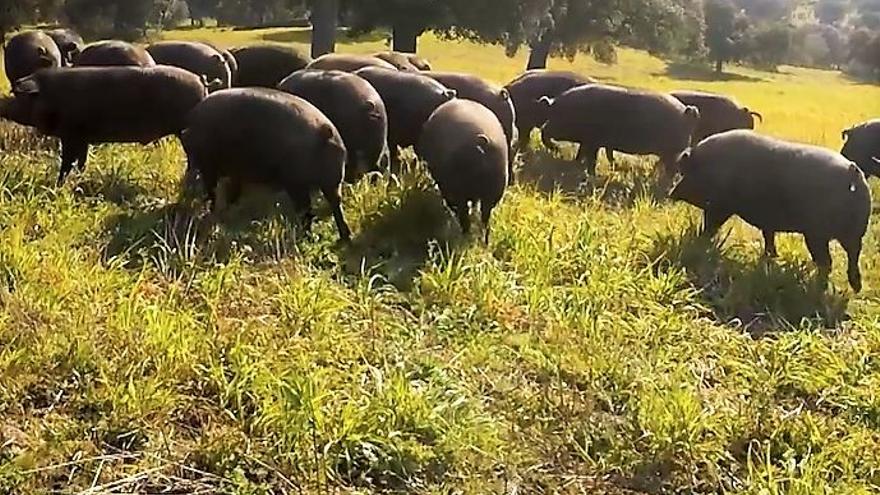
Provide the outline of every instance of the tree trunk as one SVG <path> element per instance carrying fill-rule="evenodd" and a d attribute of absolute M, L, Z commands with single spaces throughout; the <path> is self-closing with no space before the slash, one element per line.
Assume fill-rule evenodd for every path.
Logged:
<path fill-rule="evenodd" d="M 339 0 L 314 0 L 310 20 L 312 27 L 311 54 L 313 58 L 335 51 L 336 35 L 338 15 Z"/>
<path fill-rule="evenodd" d="M 551 38 L 549 34 L 544 34 L 541 39 L 531 45 L 531 50 L 527 66 L 527 70 L 538 69 L 546 69 L 552 43 Z"/>
<path fill-rule="evenodd" d="M 723 71 L 723 61 L 720 57 L 716 60 L 715 69 L 716 73 L 721 74 Z"/>
<path fill-rule="evenodd" d="M 398 52 L 411 53 L 416 53 L 418 37 L 422 34 L 423 29 L 410 25 L 395 25 L 393 28 L 393 50 Z"/>

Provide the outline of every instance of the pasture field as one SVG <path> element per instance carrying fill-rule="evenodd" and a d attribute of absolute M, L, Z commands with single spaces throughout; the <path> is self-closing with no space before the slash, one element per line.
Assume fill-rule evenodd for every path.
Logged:
<path fill-rule="evenodd" d="M 211 221 L 200 198 L 179 193 L 185 157 L 171 138 L 151 146 L 102 146 L 93 150 L 88 170 L 55 189 L 57 143 L 4 122 L 0 127 L 0 493 L 376 493 L 738 493 L 761 494 L 870 493 L 880 490 L 880 228 L 872 224 L 862 262 L 866 291 L 854 296 L 845 283 L 843 252 L 835 245 L 832 287 L 823 293 L 814 282 L 814 268 L 799 236 L 780 236 L 780 259 L 762 262 L 760 235 L 738 220 L 729 222 L 717 244 L 697 240 L 698 211 L 656 198 L 651 160 L 623 157 L 614 169 L 600 162 L 600 178 L 579 189 L 576 168 L 539 150 L 526 156 L 517 182 L 496 212 L 490 245 L 463 238 L 422 169 L 413 163 L 399 176 L 345 187 L 345 210 L 356 237 L 352 247 L 341 247 L 323 201 L 312 238 L 304 238 L 289 220 L 285 198 L 251 199 Z M 572 68 L 611 82 L 661 89 L 698 88 L 731 94 L 766 117 L 762 132 L 839 149 L 842 128 L 880 114 L 880 88 L 851 81 L 838 73 L 783 67 L 778 74 L 735 69 L 721 83 L 703 72 L 622 49 L 617 66 L 553 59 L 551 68 Z M 503 83 L 525 66 L 525 53 L 506 59 L 502 49 L 424 37 L 420 49 L 439 69 L 469 71 Z M 256 31 L 190 30 L 164 33 L 167 38 L 204 39 L 227 45 L 258 41 L 307 43 L 304 31 L 276 29 Z M 339 51 L 368 52 L 383 48 L 383 38 L 343 41 Z"/>

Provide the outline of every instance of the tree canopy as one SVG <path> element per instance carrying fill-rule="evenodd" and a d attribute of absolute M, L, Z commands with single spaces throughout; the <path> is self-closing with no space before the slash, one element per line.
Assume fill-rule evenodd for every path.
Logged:
<path fill-rule="evenodd" d="M 116 37 L 133 39 L 146 36 L 147 30 L 162 29 L 190 19 L 193 24 L 202 24 L 205 19 L 214 19 L 221 25 L 248 26 L 284 26 L 307 18 L 312 24 L 312 51 L 315 56 L 334 51 L 338 25 L 348 26 L 354 34 L 378 30 L 389 33 L 396 51 L 417 52 L 419 36 L 428 30 L 448 39 L 464 39 L 501 45 L 510 56 L 524 49 L 529 50 L 529 68 L 545 67 L 550 56 L 575 57 L 581 53 L 609 63 L 615 61 L 618 45 L 643 49 L 653 54 L 713 62 L 719 72 L 727 62 L 741 62 L 772 69 L 784 62 L 824 67 L 880 67 L 876 48 L 880 43 L 880 0 L 278 0 L 0 0 L 0 31 L 6 33 L 20 25 L 49 21 L 72 25 L 88 38 Z"/>

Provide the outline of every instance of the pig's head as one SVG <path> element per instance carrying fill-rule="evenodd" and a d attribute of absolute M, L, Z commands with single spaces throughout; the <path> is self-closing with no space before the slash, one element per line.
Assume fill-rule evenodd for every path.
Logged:
<path fill-rule="evenodd" d="M 874 157 L 877 152 L 877 146 L 874 141 L 868 133 L 860 132 L 860 127 L 844 130 L 841 137 L 846 141 L 840 153 L 848 159 L 856 163 L 866 176 L 871 176 L 880 177 L 880 166 Z"/>
<path fill-rule="evenodd" d="M 39 122 L 38 102 L 39 94 L 39 86 L 37 80 L 32 76 L 18 80 L 13 85 L 13 95 L 0 98 L 0 118 L 12 121 L 27 126 L 38 126 Z"/>
<path fill-rule="evenodd" d="M 671 199 L 685 202 L 697 207 L 703 208 L 706 204 L 706 199 L 704 194 L 704 190 L 700 183 L 699 176 L 696 172 L 696 165 L 694 162 L 691 150 L 687 150 L 679 155 L 677 162 L 678 168 L 681 172 L 682 177 L 679 182 L 675 185 L 669 195 Z"/>
<path fill-rule="evenodd" d="M 221 53 L 212 55 L 213 73 L 217 75 L 222 84 L 221 89 L 227 89 L 231 87 L 232 76 L 231 69 L 225 57 Z"/>

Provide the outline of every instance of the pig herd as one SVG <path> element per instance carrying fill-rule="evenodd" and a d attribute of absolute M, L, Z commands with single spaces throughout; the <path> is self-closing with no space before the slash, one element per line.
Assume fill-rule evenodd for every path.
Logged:
<path fill-rule="evenodd" d="M 690 91 L 663 93 L 605 84 L 573 72 L 530 70 L 501 88 L 470 74 L 435 72 L 427 61 L 411 54 L 386 52 L 369 55 L 332 54 L 314 59 L 281 44 L 248 46 L 228 50 L 201 42 L 163 41 L 143 47 L 115 40 L 87 44 L 70 29 L 20 32 L 6 43 L 4 62 L 13 93 L 0 99 L 0 116 L 61 140 L 60 186 L 74 167 L 85 168 L 90 145 L 105 143 L 149 143 L 171 134 L 179 138 L 188 158 L 188 173 L 199 177 L 212 209 L 216 208 L 217 186 L 225 180 L 227 202 L 234 205 L 246 184 L 257 183 L 285 191 L 307 228 L 312 221 L 311 194 L 320 190 L 330 206 L 342 241 L 352 237 L 343 212 L 342 183 L 358 181 L 367 172 L 398 171 L 401 150 L 411 146 L 424 163 L 465 234 L 470 230 L 471 206 L 479 206 L 486 243 L 489 239 L 491 214 L 514 176 L 516 156 L 530 146 L 532 131 L 540 130 L 546 148 L 555 149 L 560 141 L 578 144 L 577 160 L 592 177 L 600 148 L 613 163 L 615 152 L 659 157 L 658 175 L 670 184 L 678 176 L 669 196 L 704 210 L 704 235 L 711 236 L 734 214 L 764 232 L 766 255 L 776 256 L 776 232 L 801 232 L 823 278 L 831 271 L 830 242 L 837 239 L 847 253 L 849 284 L 858 292 L 862 287 L 859 259 L 871 211 L 871 196 L 865 176 L 880 175 L 880 120 L 870 121 L 842 131 L 846 143 L 841 153 L 763 136 L 753 130 L 763 117 L 726 96 Z"/>

